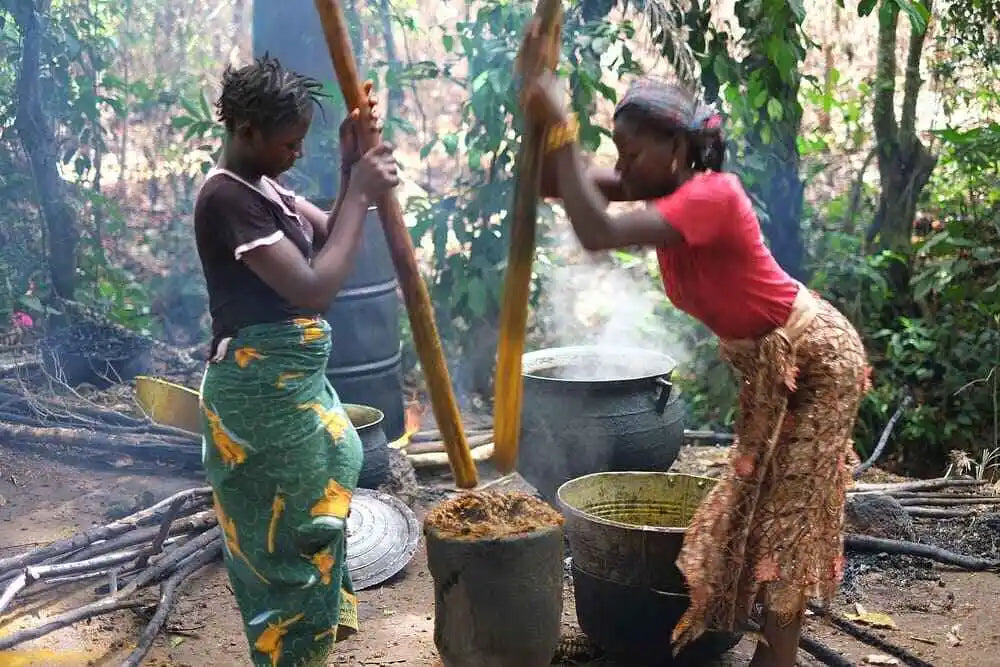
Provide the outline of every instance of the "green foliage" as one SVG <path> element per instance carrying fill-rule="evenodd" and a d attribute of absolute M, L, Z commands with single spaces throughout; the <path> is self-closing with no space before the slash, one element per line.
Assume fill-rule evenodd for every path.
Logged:
<path fill-rule="evenodd" d="M 420 63 L 418 76 L 436 76 L 462 88 L 461 130 L 436 137 L 419 151 L 422 160 L 441 155 L 447 158 L 449 172 L 455 175 L 453 185 L 447 193 L 435 193 L 408 201 L 406 209 L 415 222 L 410 231 L 417 246 L 427 237 L 433 245 L 432 269 L 428 279 L 441 335 L 462 365 L 459 381 L 477 392 L 487 392 L 490 384 L 503 275 L 508 250 L 512 183 L 520 137 L 516 129 L 519 113 L 518 93 L 511 79 L 517 48 L 533 7 L 528 4 L 497 0 L 486 0 L 468 20 L 459 21 L 453 30 L 440 28 L 440 38 L 451 57 L 440 65 Z M 607 130 L 594 124 L 591 111 L 599 98 L 614 100 L 615 92 L 604 80 L 607 69 L 619 76 L 637 67 L 624 41 L 635 32 L 630 23 L 586 22 L 572 15 L 567 19 L 563 45 L 565 68 L 572 86 L 572 105 L 581 118 L 581 140 L 585 147 L 594 150 Z M 540 247 L 545 245 L 545 227 L 552 213 L 544 204 L 540 209 Z M 538 281 L 534 281 L 536 299 Z"/>
<path fill-rule="evenodd" d="M 906 390 L 914 393 L 915 404 L 902 420 L 895 437 L 901 462 L 913 470 L 933 472 L 951 448 L 977 452 L 997 447 L 997 375 L 1000 365 L 1000 242 L 1000 182 L 995 166 L 1000 158 L 993 124 L 967 131 L 947 130 L 937 133 L 943 143 L 940 162 L 926 193 L 923 211 L 916 223 L 911 285 L 918 315 L 887 319 L 885 306 L 892 297 L 888 276 L 893 262 L 905 260 L 887 252 L 865 257 L 855 235 L 843 235 L 818 248 L 813 286 L 823 292 L 858 325 L 864 336 L 874 370 L 874 389 L 863 402 L 857 439 L 862 445 L 875 439 Z"/>
<path fill-rule="evenodd" d="M 108 264 L 106 254 L 109 236 L 120 230 L 122 219 L 115 207 L 100 193 L 100 158 L 109 151 L 105 123 L 123 113 L 123 82 L 107 74 L 116 46 L 110 28 L 114 20 L 114 2 L 74 3 L 55 2 L 42 26 L 45 31 L 42 57 L 47 73 L 40 86 L 41 103 L 60 137 L 58 159 L 68 181 L 65 186 L 69 199 L 75 203 L 82 234 L 77 261 L 83 301 L 115 303 L 110 313 L 133 325 L 133 315 L 148 305 L 141 285 Z M 4 228 L 4 252 L 0 253 L 0 273 L 5 274 L 4 289 L 0 294 L 0 313 L 21 306 L 36 315 L 52 314 L 42 303 L 48 292 L 49 273 L 43 269 L 45 260 L 43 229 L 35 190 L 13 121 L 17 107 L 17 82 L 20 71 L 20 31 L 12 16 L 0 12 L 0 17 L 7 18 L 0 33 L 5 54 L 0 67 L 0 118 L 8 119 L 1 125 L 0 180 L 7 191 L 0 201 L 0 217 L 12 221 Z"/>

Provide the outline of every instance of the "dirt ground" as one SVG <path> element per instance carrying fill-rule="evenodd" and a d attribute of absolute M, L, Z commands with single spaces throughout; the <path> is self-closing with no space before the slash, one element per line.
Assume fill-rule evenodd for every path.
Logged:
<path fill-rule="evenodd" d="M 904 647 L 931 664 L 946 667 L 1000 667 L 1000 628 L 996 622 L 996 602 L 1000 597 L 1000 579 L 993 573 L 959 573 L 898 558 L 870 556 L 852 563 L 837 609 L 842 613 L 856 612 L 856 605 L 890 615 L 898 629 L 877 631 L 889 641 Z M 0 447 L 0 558 L 115 518 L 180 489 L 199 484 L 200 479 L 165 473 L 137 474 L 129 468 L 102 470 L 86 469 L 33 454 L 16 452 Z M 402 574 L 383 586 L 360 593 L 362 634 L 339 645 L 329 664 L 376 667 L 401 665 L 430 666 L 439 665 L 433 641 L 433 587 L 422 548 Z M 164 667 L 243 666 L 250 665 L 237 611 L 223 570 L 217 565 L 186 584 L 168 623 L 167 633 L 158 639 L 145 664 Z M 132 646 L 145 621 L 139 612 L 123 611 L 53 633 L 18 650 L 0 653 L 0 666 L 41 665 L 117 665 Z M 71 603 L 73 598 L 60 592 L 58 600 L 33 599 L 14 616 L 0 619 L 0 635 L 37 623 Z M 812 618 L 806 630 L 856 664 L 881 652 L 855 641 Z M 1000 532 L 990 526 L 959 525 L 953 528 L 934 527 L 943 539 L 966 541 L 969 549 L 996 552 Z M 706 473 L 722 459 L 724 450 L 688 448 L 677 466 L 687 472 Z M 563 634 L 577 634 L 571 587 L 568 580 Z M 721 664 L 746 665 L 753 645 L 746 639 Z M 92 589 L 81 589 L 78 596 L 92 597 Z M 420 518 L 428 506 L 417 506 Z M 802 664 L 817 664 L 803 657 Z"/>

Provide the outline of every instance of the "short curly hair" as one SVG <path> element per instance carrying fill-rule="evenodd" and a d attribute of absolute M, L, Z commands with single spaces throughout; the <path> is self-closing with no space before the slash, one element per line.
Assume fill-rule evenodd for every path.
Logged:
<path fill-rule="evenodd" d="M 265 133 L 276 130 L 309 116 L 314 104 L 322 109 L 321 100 L 324 96 L 322 83 L 313 78 L 285 69 L 277 59 L 266 54 L 252 64 L 237 68 L 227 66 L 222 77 L 222 91 L 215 105 L 218 118 L 229 132 L 233 132 L 239 123 L 246 122 Z"/>

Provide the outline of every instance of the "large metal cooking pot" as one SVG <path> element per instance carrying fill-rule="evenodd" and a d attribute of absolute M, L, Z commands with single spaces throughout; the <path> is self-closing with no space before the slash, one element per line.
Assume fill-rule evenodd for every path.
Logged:
<path fill-rule="evenodd" d="M 590 473 L 608 471 L 667 471 L 676 459 L 683 440 L 684 409 L 670 381 L 676 362 L 666 354 L 638 348 L 599 346 L 575 346 L 545 349 L 525 354 L 522 359 L 523 397 L 518 466 L 519 473 L 549 501 L 555 503 L 556 489 L 566 481 Z"/>

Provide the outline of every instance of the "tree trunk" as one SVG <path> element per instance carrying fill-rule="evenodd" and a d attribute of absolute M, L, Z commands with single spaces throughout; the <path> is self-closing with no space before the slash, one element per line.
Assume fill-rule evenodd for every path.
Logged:
<path fill-rule="evenodd" d="M 901 119 L 897 122 L 895 111 L 896 40 L 899 6 L 894 0 L 883 0 L 879 13 L 879 28 L 873 120 L 881 188 L 875 217 L 866 235 L 866 246 L 873 251 L 890 250 L 902 259 L 890 268 L 889 278 L 898 307 L 909 300 L 909 272 L 912 255 L 912 228 L 918 201 L 938 160 L 920 141 L 915 128 L 917 100 L 921 86 L 920 63 L 926 31 L 912 27 L 905 76 Z M 930 0 L 924 0 L 924 6 L 930 11 Z"/>
<path fill-rule="evenodd" d="M 46 228 L 48 263 L 54 292 L 62 298 L 73 299 L 76 281 L 76 253 L 79 237 L 76 212 L 66 197 L 64 183 L 58 172 L 58 157 L 56 141 L 50 120 L 46 117 L 41 103 L 39 87 L 42 33 L 41 14 L 47 11 L 47 1 L 37 2 L 30 0 L 21 0 L 13 5 L 13 15 L 23 34 L 21 65 L 17 88 L 18 99 L 15 126 L 29 162 Z"/>

